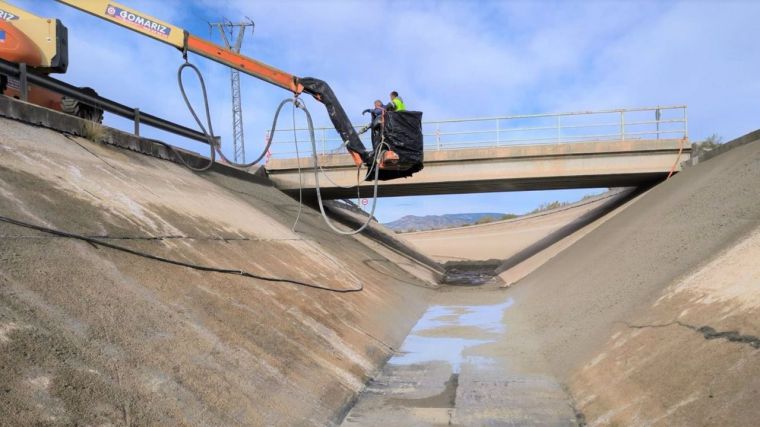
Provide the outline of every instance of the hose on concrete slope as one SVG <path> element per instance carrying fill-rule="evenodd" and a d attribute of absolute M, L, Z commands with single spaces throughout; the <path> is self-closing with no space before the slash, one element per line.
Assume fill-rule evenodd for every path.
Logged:
<path fill-rule="evenodd" d="M 68 232 L 26 222 L 10 218 L 4 216 L 0 216 L 0 222 L 3 222 L 25 228 L 31 229 L 56 236 L 84 241 L 91 244 L 108 248 L 144 258 L 160 262 L 202 271 L 241 276 L 269 282 L 285 283 L 319 290 L 337 293 L 351 293 L 363 291 L 363 282 L 357 288 L 340 289 L 332 288 L 316 284 L 289 279 L 259 275 L 242 270 L 230 269 L 202 265 L 185 262 L 150 254 L 82 235 Z"/>

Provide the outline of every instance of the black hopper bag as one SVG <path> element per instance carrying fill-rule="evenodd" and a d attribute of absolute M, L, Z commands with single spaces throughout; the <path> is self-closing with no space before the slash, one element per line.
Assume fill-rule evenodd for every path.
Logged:
<path fill-rule="evenodd" d="M 372 133 L 373 149 L 384 140 L 387 145 L 384 149 L 391 151 L 398 156 L 398 160 L 388 164 L 380 165 L 379 180 L 391 180 L 397 178 L 408 177 L 423 169 L 423 144 L 422 121 L 422 112 L 414 111 L 387 111 L 385 115 L 385 119 L 382 127 L 378 126 Z M 371 168 L 366 177 L 368 181 L 374 180 L 375 174 L 374 168 Z M 377 167 L 377 162 L 372 163 Z"/>

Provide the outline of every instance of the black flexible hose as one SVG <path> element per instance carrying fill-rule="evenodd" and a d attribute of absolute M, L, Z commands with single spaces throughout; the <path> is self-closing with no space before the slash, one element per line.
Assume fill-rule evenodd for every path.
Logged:
<path fill-rule="evenodd" d="M 358 228 L 350 231 L 344 231 L 337 228 L 331 221 L 327 215 L 324 208 L 319 180 L 319 161 L 317 153 L 316 140 L 314 129 L 313 121 L 310 113 L 303 102 L 294 104 L 305 113 L 308 127 L 310 140 L 312 147 L 312 153 L 314 164 L 314 171 L 315 187 L 319 206 L 321 214 L 326 224 L 335 232 L 342 235 L 354 235 L 359 233 L 368 227 L 374 217 L 375 210 L 377 205 L 379 180 L 379 166 L 375 163 L 374 165 L 375 169 L 375 173 L 373 189 L 373 202 L 370 214 L 366 222 Z M 383 144 L 379 144 L 375 151 L 375 159 L 381 158 Z"/>
<path fill-rule="evenodd" d="M 204 168 L 198 169 L 191 167 L 180 157 L 183 163 L 193 170 L 200 171 L 207 170 L 214 161 L 213 152 L 216 151 L 220 157 L 233 166 L 244 168 L 252 166 L 264 158 L 273 141 L 279 114 L 286 103 L 293 103 L 295 107 L 301 109 L 306 114 L 313 154 L 316 191 L 321 213 L 326 223 L 334 232 L 344 235 L 350 235 L 357 234 L 365 229 L 370 223 L 373 218 L 377 203 L 377 199 L 379 179 L 379 167 L 373 159 L 374 175 L 373 202 L 371 211 L 368 220 L 357 229 L 346 232 L 335 227 L 329 219 L 324 209 L 318 177 L 320 168 L 317 154 L 316 141 L 313 122 L 310 113 L 304 103 L 295 98 L 287 98 L 280 103 L 274 115 L 270 136 L 264 149 L 258 158 L 252 162 L 243 164 L 236 163 L 228 160 L 221 151 L 214 134 L 211 119 L 209 102 L 204 79 L 199 69 L 189 62 L 185 62 L 178 68 L 178 83 L 185 103 L 202 132 L 208 137 L 211 148 L 211 163 Z M 183 72 L 187 67 L 193 70 L 198 78 L 201 87 L 206 117 L 206 127 L 202 122 L 191 104 L 184 87 Z M 381 157 L 384 144 L 379 144 L 374 153 L 374 160 Z M 302 191 L 300 167 L 300 156 L 299 159 L 299 196 Z M 292 225 L 294 230 L 299 219 Z M 373 172 L 371 168 L 368 174 Z M 177 151 L 170 147 L 173 151 Z"/>
<path fill-rule="evenodd" d="M 241 168 L 248 168 L 260 162 L 265 156 L 271 145 L 279 114 L 283 106 L 289 102 L 293 102 L 293 99 L 287 99 L 281 102 L 276 111 L 273 121 L 269 140 L 259 156 L 254 161 L 246 163 L 237 163 L 228 159 L 221 150 L 214 133 L 211 120 L 210 107 L 206 88 L 205 81 L 199 69 L 193 64 L 186 62 L 179 67 L 177 77 L 180 90 L 185 103 L 193 117 L 203 133 L 207 136 L 212 152 L 211 158 L 213 164 L 213 153 L 214 151 L 227 163 L 233 166 Z M 201 88 L 206 118 L 206 127 L 201 121 L 191 103 L 184 87 L 183 72 L 187 67 L 194 71 L 199 81 Z M 199 171 L 207 170 L 210 165 L 202 169 L 191 169 Z"/>
<path fill-rule="evenodd" d="M 186 62 L 178 68 L 178 81 L 180 89 L 186 104 L 197 123 L 206 137 L 210 146 L 209 162 L 206 166 L 199 168 L 194 167 L 187 163 L 181 153 L 172 146 L 167 143 L 159 142 L 166 147 L 188 168 L 197 172 L 202 172 L 211 168 L 215 162 L 216 143 L 216 139 L 213 134 L 207 95 L 205 83 L 199 70 L 193 65 Z M 190 103 L 185 91 L 182 76 L 182 72 L 187 67 L 192 68 L 196 73 L 200 81 L 204 100 L 206 101 L 206 110 L 208 130 L 204 127 Z M 155 140 L 153 141 L 160 142 Z"/>
<path fill-rule="evenodd" d="M 59 230 L 14 219 L 3 216 L 0 216 L 0 221 L 21 227 L 35 230 L 52 235 L 84 241 L 97 246 L 101 246 L 160 262 L 202 271 L 242 276 L 269 282 L 286 283 L 329 292 L 340 293 L 348 293 L 359 292 L 363 290 L 363 282 L 358 288 L 341 289 L 337 289 L 315 284 L 289 279 L 265 276 L 247 272 L 243 270 L 227 269 L 190 263 L 171 259 L 131 249 L 126 247 L 113 244 L 97 239 L 77 234 Z"/>

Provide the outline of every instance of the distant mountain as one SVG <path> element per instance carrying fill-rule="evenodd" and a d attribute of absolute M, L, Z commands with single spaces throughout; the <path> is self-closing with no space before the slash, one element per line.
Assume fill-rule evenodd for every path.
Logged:
<path fill-rule="evenodd" d="M 449 228 L 472 224 L 485 217 L 489 217 L 495 219 L 500 219 L 506 214 L 498 213 L 466 213 L 462 214 L 428 215 L 422 216 L 408 215 L 392 222 L 384 223 L 385 226 L 397 232 L 405 232 Z"/>

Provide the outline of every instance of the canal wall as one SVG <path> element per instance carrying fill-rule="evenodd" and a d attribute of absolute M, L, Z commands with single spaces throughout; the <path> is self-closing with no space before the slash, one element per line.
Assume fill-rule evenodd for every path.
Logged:
<path fill-rule="evenodd" d="M 341 236 L 329 231 L 318 212 L 297 202 L 273 188 L 264 178 L 220 165 L 205 173 L 195 173 L 182 166 L 161 146 L 107 129 L 88 132 L 91 140 L 61 133 L 68 123 L 73 131 L 86 130 L 78 120 L 12 100 L 18 120 L 0 119 L 0 234 L 0 419 L 13 425 L 330 425 L 340 420 L 362 388 L 392 354 L 427 306 L 436 273 L 398 252 L 380 245 L 373 249 L 353 237 Z"/>
<path fill-rule="evenodd" d="M 516 302 L 503 316 L 513 343 L 505 350 L 524 355 L 528 347 L 535 358 L 545 361 L 550 372 L 567 386 L 580 420 L 591 425 L 752 425 L 760 414 L 756 404 L 760 386 L 760 304 L 760 265 L 757 261 L 760 237 L 760 140 L 755 133 L 752 141 L 744 139 L 731 150 L 690 167 L 626 205 L 534 271 L 512 285 L 508 293 Z"/>

